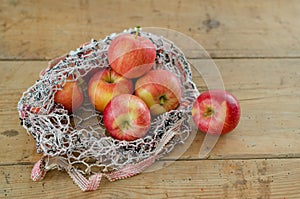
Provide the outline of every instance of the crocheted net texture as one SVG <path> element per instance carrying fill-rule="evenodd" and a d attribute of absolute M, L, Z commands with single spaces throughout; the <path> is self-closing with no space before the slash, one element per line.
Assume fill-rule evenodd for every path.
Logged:
<path fill-rule="evenodd" d="M 113 34 L 102 40 L 92 40 L 74 51 L 53 61 L 41 74 L 39 80 L 24 93 L 18 104 L 18 110 L 22 125 L 35 140 L 38 153 L 43 153 L 43 158 L 35 165 L 32 176 L 35 181 L 42 178 L 47 170 L 55 168 L 66 170 L 82 190 L 93 190 L 97 187 L 103 173 L 110 180 L 122 179 L 139 173 L 172 150 L 177 144 L 183 144 L 190 134 L 191 130 L 189 123 L 191 116 L 191 108 L 199 93 L 193 81 L 190 66 L 183 53 L 170 41 L 160 36 L 141 31 L 139 34 L 150 39 L 157 49 L 157 55 L 153 69 L 165 69 L 174 73 L 181 82 L 182 95 L 180 106 L 176 109 L 152 118 L 150 130 L 144 138 L 140 138 L 134 141 L 120 141 L 109 136 L 104 127 L 101 113 L 97 112 L 85 96 L 85 101 L 80 109 L 71 114 L 66 111 L 63 106 L 54 102 L 54 94 L 63 87 L 67 81 L 80 81 L 85 94 L 87 85 L 83 80 L 93 68 L 102 68 L 109 67 L 107 56 L 107 51 L 112 39 L 118 35 L 127 33 L 136 34 L 135 30 L 130 29 L 118 34 Z M 85 181 L 86 177 L 90 177 L 89 181 Z"/>

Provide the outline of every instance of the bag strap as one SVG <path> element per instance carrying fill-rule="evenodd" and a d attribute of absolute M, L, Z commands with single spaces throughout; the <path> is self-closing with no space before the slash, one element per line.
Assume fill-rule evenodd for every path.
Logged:
<path fill-rule="evenodd" d="M 60 168 L 65 170 L 73 180 L 75 184 L 79 186 L 82 191 L 89 191 L 96 190 L 99 186 L 102 176 L 106 177 L 109 181 L 113 181 L 127 178 L 136 175 L 140 173 L 153 164 L 165 145 L 175 136 L 177 129 L 178 131 L 178 125 L 166 132 L 162 140 L 164 140 L 157 147 L 157 149 L 154 154 L 140 162 L 134 164 L 130 164 L 116 171 L 108 173 L 103 173 L 99 172 L 92 175 L 88 179 L 80 172 L 74 167 L 68 164 L 68 163 L 64 158 L 60 157 L 50 158 L 47 156 L 43 156 L 39 161 L 34 164 L 32 171 L 31 177 L 33 181 L 37 181 L 43 179 L 47 171 L 52 169 L 55 167 Z M 50 164 L 48 163 L 53 162 Z"/>

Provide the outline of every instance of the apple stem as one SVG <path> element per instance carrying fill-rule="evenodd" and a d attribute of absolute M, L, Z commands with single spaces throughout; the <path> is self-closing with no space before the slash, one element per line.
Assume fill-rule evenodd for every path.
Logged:
<path fill-rule="evenodd" d="M 140 31 L 140 26 L 136 26 L 136 39 L 139 35 Z"/>
<path fill-rule="evenodd" d="M 109 72 L 109 76 L 108 83 L 113 83 L 112 78 L 112 72 L 110 68 Z"/>
<path fill-rule="evenodd" d="M 208 117 L 214 114 L 214 110 L 210 107 L 207 107 L 206 110 L 203 115 L 204 117 Z"/>
<path fill-rule="evenodd" d="M 166 101 L 166 97 L 164 96 L 160 96 L 159 99 L 160 105 L 164 105 L 165 101 Z"/>
<path fill-rule="evenodd" d="M 120 126 L 121 129 L 124 130 L 128 129 L 130 125 L 131 124 L 127 121 L 123 121 Z"/>

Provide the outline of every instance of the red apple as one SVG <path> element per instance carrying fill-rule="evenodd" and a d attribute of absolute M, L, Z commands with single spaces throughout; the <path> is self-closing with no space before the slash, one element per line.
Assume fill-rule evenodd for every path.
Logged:
<path fill-rule="evenodd" d="M 90 101 L 95 107 L 95 109 L 101 112 L 103 112 L 106 106 L 113 97 L 118 95 L 121 94 L 131 94 L 133 91 L 133 86 L 132 81 L 120 75 L 110 68 L 105 68 L 94 74 L 91 78 L 88 85 L 88 94 Z"/>
<path fill-rule="evenodd" d="M 141 99 L 136 96 L 129 94 L 122 94 L 113 98 L 108 104 L 105 109 L 103 114 L 103 118 L 104 124 L 107 130 L 113 138 L 120 140 L 132 141 L 145 136 L 150 127 L 151 121 L 150 111 L 146 105 Z"/>
<path fill-rule="evenodd" d="M 171 72 L 167 70 L 152 70 L 142 77 L 138 79 L 135 85 L 135 95 L 141 98 L 147 105 L 150 110 L 151 114 L 156 115 L 164 113 L 177 108 L 180 102 L 181 98 L 181 87 L 179 79 Z"/>
<path fill-rule="evenodd" d="M 195 123 L 202 132 L 213 134 L 225 134 L 233 130 L 238 125 L 240 118 L 240 106 L 238 100 L 230 93 L 223 90 L 212 90 L 201 93 L 196 100 L 193 105 L 192 112 L 192 116 Z"/>
<path fill-rule="evenodd" d="M 152 67 L 154 63 L 156 56 L 156 49 L 153 43 L 147 38 L 136 35 L 130 34 L 121 34 L 112 40 L 108 50 L 108 60 L 111 67 L 118 73 L 128 78 L 136 78 L 141 76 L 148 72 Z"/>
<path fill-rule="evenodd" d="M 67 81 L 62 88 L 62 89 L 57 91 L 54 95 L 54 101 L 63 105 L 66 110 L 68 110 L 69 113 L 73 112 L 79 108 L 82 104 L 84 100 L 84 98 L 83 94 L 76 81 L 72 82 L 71 81 L 69 82 Z M 70 80 L 70 78 L 66 78 L 69 80 Z"/>

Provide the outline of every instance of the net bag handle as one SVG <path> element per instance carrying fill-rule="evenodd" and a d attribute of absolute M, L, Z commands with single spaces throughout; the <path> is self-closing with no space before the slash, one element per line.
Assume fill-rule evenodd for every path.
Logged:
<path fill-rule="evenodd" d="M 38 161 L 34 165 L 32 171 L 31 177 L 33 181 L 38 181 L 43 179 L 47 171 L 51 170 L 55 167 L 60 168 L 65 170 L 73 180 L 76 185 L 83 191 L 89 191 L 96 190 L 99 186 L 102 176 L 106 177 L 110 181 L 114 181 L 124 179 L 138 174 L 142 172 L 154 163 L 159 154 L 163 149 L 163 148 L 176 134 L 178 126 L 176 126 L 168 130 L 164 136 L 163 140 L 157 148 L 154 154 L 146 159 L 134 164 L 130 164 L 123 167 L 118 170 L 108 173 L 103 173 L 99 172 L 92 175 L 88 179 L 74 167 L 68 164 L 68 162 L 62 158 L 58 157 L 53 158 L 56 163 L 49 164 L 51 158 L 48 156 L 44 156 Z"/>

